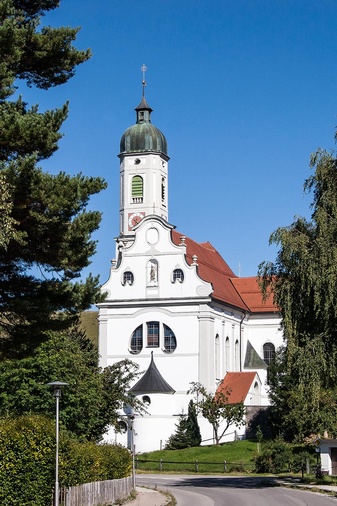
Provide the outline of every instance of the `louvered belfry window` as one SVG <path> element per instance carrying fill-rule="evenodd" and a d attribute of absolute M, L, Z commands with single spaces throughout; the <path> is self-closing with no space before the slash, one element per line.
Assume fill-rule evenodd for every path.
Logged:
<path fill-rule="evenodd" d="M 132 178 L 132 202 L 135 203 L 142 203 L 143 201 L 143 178 L 137 175 Z"/>

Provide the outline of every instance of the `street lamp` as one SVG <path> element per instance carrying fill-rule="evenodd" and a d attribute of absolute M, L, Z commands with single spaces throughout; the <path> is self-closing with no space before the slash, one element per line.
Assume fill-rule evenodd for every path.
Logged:
<path fill-rule="evenodd" d="M 69 384 L 64 382 L 55 381 L 47 384 L 49 386 L 53 387 L 54 391 L 54 395 L 56 400 L 56 447 L 55 470 L 55 477 L 54 500 L 54 505 L 57 506 L 59 505 L 59 491 L 58 474 L 58 470 L 59 436 L 59 399 L 61 395 L 61 391 L 62 387 L 66 386 Z"/>

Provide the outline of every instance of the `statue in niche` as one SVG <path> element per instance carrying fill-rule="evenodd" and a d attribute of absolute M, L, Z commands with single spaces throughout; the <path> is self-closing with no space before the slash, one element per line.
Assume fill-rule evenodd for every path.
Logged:
<path fill-rule="evenodd" d="M 149 264 L 149 285 L 156 285 L 158 281 L 158 265 L 156 261 L 150 261 Z"/>

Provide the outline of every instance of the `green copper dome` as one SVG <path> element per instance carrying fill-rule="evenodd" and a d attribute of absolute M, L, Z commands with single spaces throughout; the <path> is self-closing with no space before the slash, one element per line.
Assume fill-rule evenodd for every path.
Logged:
<path fill-rule="evenodd" d="M 150 118 L 152 110 L 146 101 L 144 95 L 141 102 L 136 108 L 137 118 L 136 124 L 128 128 L 123 135 L 120 142 L 120 152 L 123 153 L 146 152 L 158 152 L 167 155 L 167 142 L 165 137 L 161 131 L 152 124 Z"/>

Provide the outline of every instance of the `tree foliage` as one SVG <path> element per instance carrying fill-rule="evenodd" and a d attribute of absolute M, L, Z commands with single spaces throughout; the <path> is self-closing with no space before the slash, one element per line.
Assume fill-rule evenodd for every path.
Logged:
<path fill-rule="evenodd" d="M 290 437 L 300 437 L 314 433 L 322 433 L 327 429 L 331 434 L 336 433 L 336 402 L 337 356 L 337 292 L 336 288 L 337 274 L 337 160 L 334 154 L 319 149 L 311 158 L 311 167 L 315 169 L 315 173 L 305 181 L 304 190 L 313 194 L 312 213 L 310 221 L 298 216 L 289 227 L 278 228 L 271 236 L 270 242 L 280 246 L 275 263 L 264 262 L 259 266 L 259 274 L 265 295 L 268 287 L 272 290 L 275 301 L 281 312 L 285 339 L 285 349 L 279 354 L 271 384 L 273 404 L 279 414 L 278 427 Z"/>
<path fill-rule="evenodd" d="M 143 405 L 128 393 L 131 382 L 138 377 L 138 366 L 127 359 L 101 370 L 98 366 L 98 351 L 81 332 L 74 330 L 61 333 L 49 332 L 47 340 L 37 346 L 32 355 L 22 358 L 8 358 L 0 361 L 0 416 L 15 417 L 32 413 L 53 417 L 55 409 L 55 401 L 52 390 L 46 384 L 53 381 L 63 381 L 69 384 L 63 389 L 60 404 L 60 424 L 78 438 L 99 441 L 109 425 L 118 423 L 118 412 L 126 403 L 141 411 Z"/>
<path fill-rule="evenodd" d="M 37 164 L 50 157 L 58 148 L 58 142 L 62 135 L 60 129 L 68 113 L 68 103 L 57 109 L 41 112 L 37 105 L 30 106 L 20 97 L 15 95 L 18 84 L 24 82 L 28 85 L 46 90 L 66 82 L 74 75 L 76 66 L 90 58 L 90 50 L 78 51 L 72 44 L 78 32 L 79 28 L 41 26 L 42 15 L 60 5 L 58 0 L 0 0 L 0 209 L 1 213 L 0 252 L 0 344 L 3 352 L 27 353 L 45 337 L 46 330 L 67 328 L 73 321 L 78 312 L 88 308 L 95 300 L 99 300 L 98 279 L 90 276 L 83 282 L 77 281 L 83 268 L 88 266 L 95 249 L 95 243 L 91 238 L 92 233 L 97 229 L 100 221 L 100 213 L 86 210 L 90 196 L 102 190 L 106 185 L 102 178 L 86 177 L 80 174 L 72 177 L 63 172 L 55 175 L 44 172 Z"/>
<path fill-rule="evenodd" d="M 203 385 L 197 382 L 192 382 L 190 391 L 188 392 L 195 395 L 195 404 L 197 411 L 201 413 L 204 418 L 212 425 L 216 444 L 219 445 L 221 440 L 230 426 L 233 425 L 239 427 L 244 424 L 245 409 L 242 402 L 233 404 L 230 403 L 230 390 L 222 385 L 222 388 L 218 388 L 216 394 L 207 391 Z"/>
<path fill-rule="evenodd" d="M 188 406 L 188 410 L 187 417 L 183 412 L 179 417 L 178 423 L 176 425 L 176 429 L 175 433 L 170 436 L 168 440 L 166 445 L 166 449 L 180 449 L 199 446 L 201 443 L 201 435 L 197 417 L 196 407 L 191 399 Z"/>

